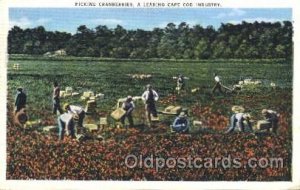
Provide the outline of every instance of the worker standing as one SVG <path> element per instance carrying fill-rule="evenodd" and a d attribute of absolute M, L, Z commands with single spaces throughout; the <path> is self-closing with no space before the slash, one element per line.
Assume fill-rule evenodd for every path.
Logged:
<path fill-rule="evenodd" d="M 220 77 L 216 74 L 218 73 L 214 73 L 214 78 L 215 84 L 212 90 L 212 93 L 216 92 L 214 91 L 217 90 L 222 93 L 223 93 L 221 87 L 222 87 Z"/>
<path fill-rule="evenodd" d="M 53 114 L 57 114 L 57 112 L 58 110 L 61 115 L 63 113 L 63 111 L 60 105 L 60 88 L 57 82 L 54 82 L 53 91 Z"/>
<path fill-rule="evenodd" d="M 180 93 L 180 91 L 184 90 L 185 86 L 185 79 L 183 75 L 181 74 L 180 74 L 177 79 L 177 87 L 176 88 L 178 92 L 179 95 Z"/>
<path fill-rule="evenodd" d="M 20 88 L 17 88 L 17 92 L 15 100 L 15 114 L 21 110 L 23 108 L 25 108 L 27 99 L 27 95 L 23 92 L 23 88 L 22 87 L 18 87 Z"/>
<path fill-rule="evenodd" d="M 124 114 L 120 120 L 124 127 L 125 123 L 125 119 L 128 118 L 129 123 L 130 127 L 133 127 L 134 125 L 132 115 L 132 113 L 135 107 L 132 97 L 133 96 L 128 96 L 126 100 L 126 101 L 123 102 L 122 107 L 123 110 L 126 111 L 125 116 Z M 126 128 L 127 130 L 127 127 Z"/>
<path fill-rule="evenodd" d="M 157 117 L 157 112 L 156 108 L 155 103 L 158 99 L 159 97 L 157 93 L 152 87 L 149 83 L 146 87 L 146 91 L 142 94 L 142 98 L 145 104 L 145 110 L 149 125 L 150 128 L 152 126 L 151 117 L 151 113 L 153 117 Z"/>

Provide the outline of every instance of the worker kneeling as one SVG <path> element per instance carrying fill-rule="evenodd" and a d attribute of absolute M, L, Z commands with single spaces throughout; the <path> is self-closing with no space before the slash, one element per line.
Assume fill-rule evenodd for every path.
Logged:
<path fill-rule="evenodd" d="M 183 133 L 189 132 L 189 124 L 186 113 L 185 112 L 181 112 L 178 117 L 176 117 L 172 125 L 171 126 L 172 131 L 176 132 Z"/>
<path fill-rule="evenodd" d="M 230 120 L 230 124 L 229 128 L 226 132 L 226 133 L 230 133 L 234 131 L 236 127 L 239 127 L 240 131 L 244 132 L 245 130 L 244 122 L 245 120 L 251 132 L 253 131 L 252 126 L 250 122 L 250 114 L 246 113 L 235 113 L 231 116 Z"/>
<path fill-rule="evenodd" d="M 270 125 L 269 129 L 272 128 L 272 132 L 276 134 L 277 134 L 278 124 L 279 119 L 279 115 L 276 111 L 264 109 L 262 111 L 262 115 L 263 115 L 266 121 L 270 123 L 269 125 Z"/>
<path fill-rule="evenodd" d="M 73 115 L 74 119 L 79 121 L 77 122 L 79 127 L 83 127 L 83 121 L 85 117 L 85 112 L 83 108 L 79 106 L 71 105 L 67 103 L 63 105 L 65 106 L 64 107 L 65 111 Z"/>
<path fill-rule="evenodd" d="M 74 125 L 73 115 L 67 112 L 62 114 L 58 117 L 59 134 L 59 140 L 63 140 L 64 138 L 65 130 L 66 132 L 68 133 L 66 134 L 71 136 L 71 138 L 75 138 Z"/>

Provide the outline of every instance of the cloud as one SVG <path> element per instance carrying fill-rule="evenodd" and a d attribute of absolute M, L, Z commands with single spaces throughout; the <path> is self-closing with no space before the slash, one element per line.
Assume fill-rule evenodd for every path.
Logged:
<path fill-rule="evenodd" d="M 260 22 L 281 22 L 285 20 L 283 19 L 267 18 L 262 17 L 259 17 L 255 18 L 246 18 L 239 20 L 230 20 L 226 22 L 233 24 L 238 24 L 242 22 L 243 21 L 250 23 L 254 23 L 255 21 Z"/>
<path fill-rule="evenodd" d="M 37 25 L 44 25 L 52 21 L 50 20 L 52 19 L 46 18 L 41 18 L 36 21 Z"/>
<path fill-rule="evenodd" d="M 236 9 L 232 9 L 230 12 L 224 13 L 226 12 L 220 13 L 214 18 L 222 18 L 231 17 L 242 16 L 246 14 L 246 11 L 240 9 L 234 8 Z"/>
<path fill-rule="evenodd" d="M 118 25 L 124 25 L 124 22 L 122 20 L 116 19 L 103 19 L 99 18 L 101 19 L 94 19 L 90 21 L 90 23 L 98 25 L 107 25 L 105 26 L 112 27 Z"/>
<path fill-rule="evenodd" d="M 18 26 L 22 28 L 26 28 L 30 27 L 32 23 L 31 22 L 27 17 L 23 17 L 15 20 L 10 20 L 9 23 L 9 27 L 11 28 L 15 26 Z"/>
<path fill-rule="evenodd" d="M 15 26 L 18 26 L 24 29 L 27 28 L 34 27 L 42 25 L 46 25 L 44 24 L 51 22 L 51 19 L 45 18 L 40 18 L 36 20 L 31 20 L 26 17 L 21 17 L 21 18 L 13 20 L 10 20 L 9 23 L 9 27 L 11 28 Z"/>

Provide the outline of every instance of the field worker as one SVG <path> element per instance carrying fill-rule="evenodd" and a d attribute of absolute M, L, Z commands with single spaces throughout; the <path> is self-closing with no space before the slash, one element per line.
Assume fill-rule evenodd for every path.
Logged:
<path fill-rule="evenodd" d="M 214 76 L 215 84 L 212 90 L 212 93 L 214 93 L 216 89 L 220 92 L 223 93 L 221 87 L 221 82 L 220 77 L 216 74 L 218 73 L 214 73 Z"/>
<path fill-rule="evenodd" d="M 53 114 L 57 114 L 57 112 L 58 110 L 61 115 L 63 112 L 62 108 L 61 110 L 60 101 L 60 87 L 59 87 L 57 82 L 54 82 L 53 91 Z"/>
<path fill-rule="evenodd" d="M 188 132 L 189 130 L 189 124 L 186 113 L 185 112 L 181 112 L 178 117 L 176 117 L 172 125 L 171 126 L 172 130 L 176 132 L 183 133 Z"/>
<path fill-rule="evenodd" d="M 23 88 L 19 87 L 18 89 L 17 87 L 17 93 L 15 99 L 15 114 L 21 110 L 23 108 L 25 108 L 26 104 L 27 98 L 26 94 L 23 92 Z"/>
<path fill-rule="evenodd" d="M 142 94 L 142 98 L 145 104 L 145 108 L 146 114 L 149 124 L 150 128 L 151 126 L 151 113 L 153 117 L 157 117 L 157 112 L 155 104 L 155 101 L 157 101 L 159 97 L 156 91 L 152 89 L 152 87 L 149 83 L 146 87 L 146 91 Z"/>
<path fill-rule="evenodd" d="M 65 131 L 68 133 L 66 134 L 71 136 L 71 138 L 75 138 L 74 124 L 73 115 L 67 112 L 64 113 L 58 116 L 59 135 L 59 140 L 63 140 L 64 139 L 64 135 Z"/>
<path fill-rule="evenodd" d="M 85 117 L 85 113 L 86 114 L 83 108 L 79 106 L 71 105 L 67 103 L 65 103 L 64 106 L 64 110 L 69 113 L 72 114 L 74 119 L 78 120 L 78 125 L 79 127 L 83 127 L 83 121 Z"/>
<path fill-rule="evenodd" d="M 279 115 L 276 111 L 265 109 L 262 110 L 262 115 L 263 115 L 266 121 L 270 122 L 271 127 L 273 132 L 276 134 L 277 134 L 278 124 L 279 119 Z"/>
<path fill-rule="evenodd" d="M 124 101 L 122 105 L 122 109 L 126 111 L 125 115 L 120 119 L 120 120 L 124 127 L 125 124 L 125 120 L 127 116 L 129 123 L 130 127 L 133 127 L 134 126 L 133 122 L 132 113 L 135 107 L 132 97 L 133 96 L 128 96 L 126 100 L 127 101 Z M 127 130 L 127 127 L 126 128 Z"/>
<path fill-rule="evenodd" d="M 183 75 L 181 74 L 180 74 L 177 79 L 177 90 L 179 91 L 184 90 L 185 84 L 185 80 Z"/>
<path fill-rule="evenodd" d="M 244 109 L 243 107 L 239 106 L 233 106 L 232 111 L 235 113 L 231 116 L 230 120 L 230 124 L 229 128 L 226 132 L 226 133 L 230 133 L 234 131 L 235 127 L 239 127 L 242 132 L 246 131 L 245 130 L 244 122 L 245 120 L 251 132 L 253 131 L 252 126 L 250 122 L 250 118 L 251 118 L 250 114 L 246 113 L 243 113 Z"/>

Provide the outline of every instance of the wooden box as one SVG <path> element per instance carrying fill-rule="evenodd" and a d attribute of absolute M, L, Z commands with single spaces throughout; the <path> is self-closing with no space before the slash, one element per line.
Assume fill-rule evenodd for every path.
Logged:
<path fill-rule="evenodd" d="M 121 108 L 118 108 L 111 113 L 111 117 L 116 120 L 120 120 L 126 113 L 126 111 Z"/>

